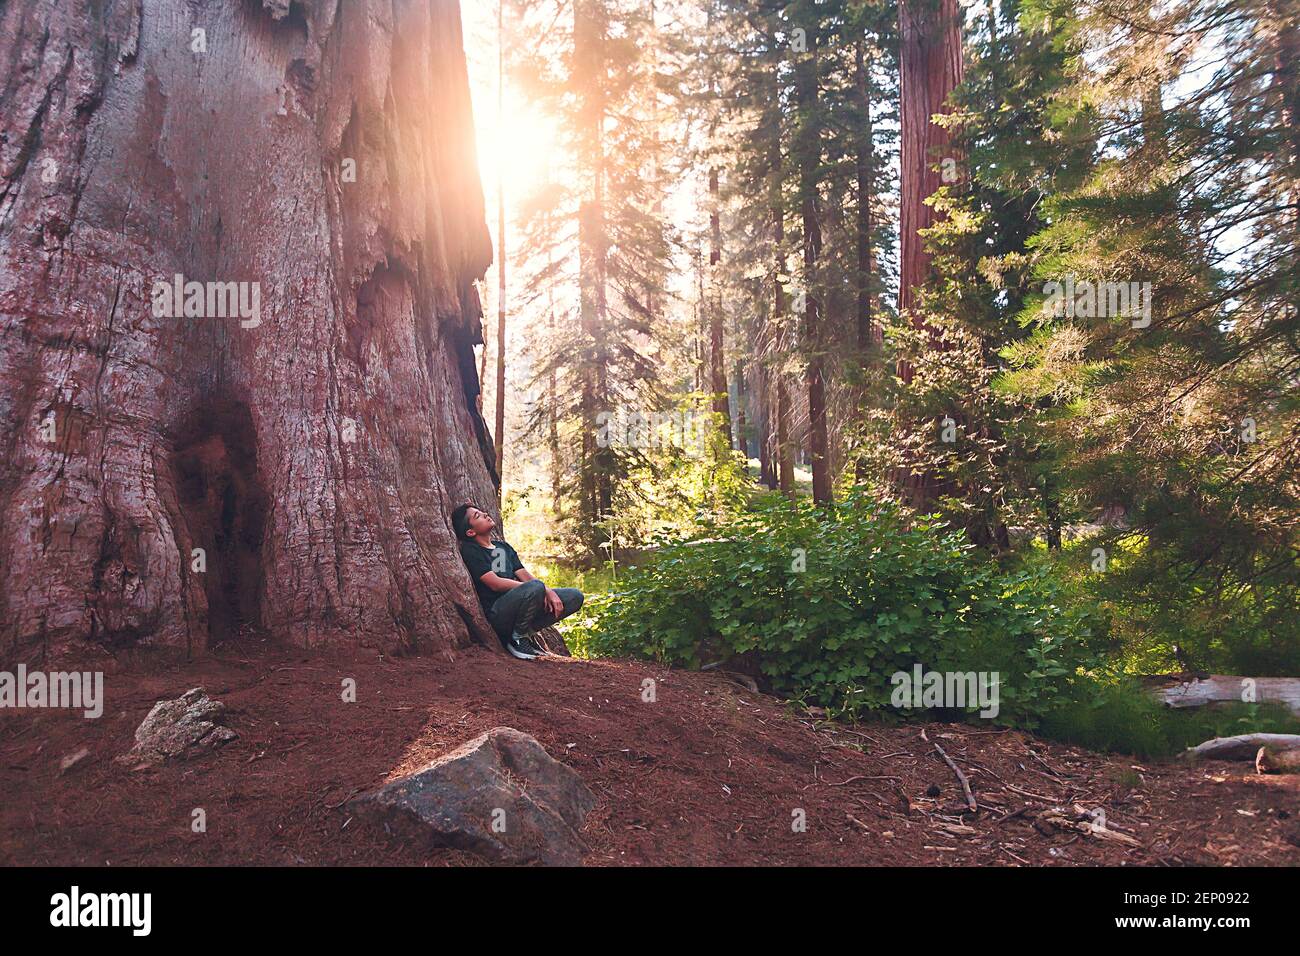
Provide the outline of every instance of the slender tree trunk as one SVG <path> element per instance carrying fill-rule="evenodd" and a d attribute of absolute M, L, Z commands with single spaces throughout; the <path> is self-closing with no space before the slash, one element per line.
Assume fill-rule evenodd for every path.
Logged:
<path fill-rule="evenodd" d="M 726 370 L 724 323 L 719 274 L 721 252 L 718 169 L 712 166 L 709 171 L 710 237 L 709 271 L 710 275 L 709 328 L 710 344 L 710 386 L 712 394 L 712 410 L 718 417 L 718 426 L 730 445 L 731 425 L 729 394 Z"/>
<path fill-rule="evenodd" d="M 592 130 L 594 141 L 594 177 L 595 199 L 593 212 L 596 274 L 596 333 L 593 343 L 596 354 L 597 394 L 601 411 L 612 411 L 614 403 L 609 381 L 610 367 L 607 330 L 609 326 L 608 293 L 609 271 L 609 238 L 605 205 L 606 175 L 605 121 L 606 117 L 605 85 L 607 73 L 605 42 L 607 25 L 603 17 L 594 23 L 596 82 L 589 90 L 595 102 Z M 604 520 L 612 514 L 615 473 L 615 454 L 612 445 L 597 450 L 596 487 L 598 520 Z M 600 6 L 596 3 L 591 3 L 593 11 Z"/>
<path fill-rule="evenodd" d="M 774 438 L 770 405 L 769 382 L 760 365 L 755 367 L 757 401 L 755 406 L 758 417 L 756 425 L 757 441 L 760 464 L 760 483 L 769 490 L 777 488 L 772 451 L 774 444 Z"/>
<path fill-rule="evenodd" d="M 773 241 L 772 272 L 773 308 L 770 326 L 772 349 L 770 377 L 773 383 L 774 411 L 769 420 L 772 431 L 771 464 L 777 487 L 788 496 L 793 494 L 793 462 L 789 436 L 789 404 L 784 367 L 784 325 L 789 311 L 784 283 L 786 279 L 784 204 L 781 189 L 782 161 L 780 129 L 780 116 L 774 105 L 768 114 L 769 138 L 769 206 L 772 219 Z"/>
<path fill-rule="evenodd" d="M 819 292 L 818 261 L 823 247 L 818 205 L 821 153 L 818 101 L 817 51 L 819 44 L 819 25 L 814 24 L 809 40 L 810 52 L 799 59 L 795 69 L 801 120 L 798 146 L 800 162 L 800 202 L 803 238 L 803 254 L 805 301 L 803 344 L 806 354 L 806 384 L 809 407 L 809 446 L 814 501 L 822 505 L 832 500 L 827 441 L 827 425 L 822 364 L 821 299 Z"/>
<path fill-rule="evenodd" d="M 486 341 L 484 341 L 480 354 L 478 370 L 478 381 L 481 383 L 486 381 L 487 359 L 487 350 Z M 483 414 L 483 394 L 481 388 L 476 395 L 476 409 L 481 418 Z M 480 328 L 480 334 L 482 337 L 482 328 Z"/>
<path fill-rule="evenodd" d="M 499 495 L 503 493 L 504 459 L 506 338 L 507 278 L 506 222 L 502 156 L 497 156 L 496 194 L 498 211 L 498 248 L 497 261 L 498 283 L 498 304 L 495 418 L 496 472 L 502 479 L 498 487 Z M 504 0 L 498 0 L 498 81 L 497 126 L 500 131 L 503 119 L 504 84 L 505 80 L 504 61 Z"/>
<path fill-rule="evenodd" d="M 858 37 L 854 47 L 856 90 L 862 123 L 856 148 L 856 171 L 858 200 L 856 212 L 857 271 L 856 275 L 858 348 L 864 364 L 868 364 L 868 357 L 877 342 L 872 306 L 874 261 L 871 236 L 872 232 L 871 210 L 874 155 L 873 131 L 870 110 L 870 88 L 869 67 L 864 52 L 865 38 Z"/>
<path fill-rule="evenodd" d="M 655 221 L 661 221 L 663 212 L 663 181 L 660 104 L 660 93 L 657 85 L 652 83 L 650 89 L 651 96 L 652 160 L 651 173 L 656 192 L 652 210 Z M 651 37 L 650 64 L 650 74 L 653 78 L 658 76 L 660 53 L 660 39 L 657 27 L 657 5 L 655 0 L 649 0 L 649 20 Z M 660 310 L 659 299 L 660 290 L 654 281 L 649 281 L 646 290 L 646 308 L 652 323 L 659 315 Z"/>
<path fill-rule="evenodd" d="M 583 95 L 580 113 L 582 136 L 578 158 L 588 182 L 588 194 L 579 207 L 579 238 L 580 327 L 592 351 L 583 359 L 581 380 L 582 458 L 580 469 L 580 490 L 585 531 L 593 554 L 599 553 L 599 543 L 595 536 L 595 523 L 604 516 L 606 477 L 602 473 L 608 448 L 598 442 L 597 415 L 614 411 L 607 408 L 603 362 L 604 259 L 603 188 L 603 33 L 598 0 L 574 0 L 574 85 Z"/>
<path fill-rule="evenodd" d="M 480 413 L 473 348 L 483 337 L 476 289 L 493 255 L 476 164 L 459 10 L 456 0 L 397 5 L 373 0 L 310 4 L 9 0 L 0 11 L 0 345 L 0 658 L 83 655 L 90 642 L 113 651 L 149 646 L 195 653 L 252 629 L 299 644 L 452 650 L 475 637 L 494 644 L 448 526 L 449 509 L 465 499 L 493 508 L 495 454 Z M 185 302 L 171 301 L 179 275 Z"/>
<path fill-rule="evenodd" d="M 747 435 L 746 400 L 745 366 L 743 362 L 737 361 L 734 378 L 736 385 L 736 446 L 744 455 L 748 461 L 749 455 L 749 447 Z"/>
<path fill-rule="evenodd" d="M 705 368 L 707 359 L 704 343 L 707 337 L 707 325 L 706 321 L 707 303 L 705 295 L 704 274 L 700 251 L 697 249 L 693 255 L 693 260 L 696 283 L 696 293 L 693 319 L 694 329 L 694 369 L 695 375 L 694 390 L 697 394 L 703 391 L 706 378 Z"/>
<path fill-rule="evenodd" d="M 558 516 L 562 512 L 563 498 L 561 492 L 563 466 L 559 437 L 558 410 L 558 393 L 557 370 L 553 365 L 549 370 L 547 388 L 548 425 L 547 442 L 550 461 L 552 506 Z M 548 326 L 550 338 L 554 342 L 556 327 L 554 292 L 554 282 L 548 282 Z"/>
<path fill-rule="evenodd" d="M 790 438 L 790 401 L 784 375 L 778 375 L 776 389 L 777 420 L 776 439 L 776 447 L 778 458 L 778 486 L 783 493 L 789 496 L 794 495 L 794 470 L 793 448 Z"/>
<path fill-rule="evenodd" d="M 1288 171 L 1287 177 L 1290 183 L 1291 222 L 1294 248 L 1300 253 L 1300 0 L 1269 0 L 1268 9 L 1276 31 L 1275 40 L 1274 71 L 1272 85 L 1278 100 L 1280 126 L 1287 131 L 1284 164 Z M 1294 309 L 1299 295 L 1291 297 Z"/>

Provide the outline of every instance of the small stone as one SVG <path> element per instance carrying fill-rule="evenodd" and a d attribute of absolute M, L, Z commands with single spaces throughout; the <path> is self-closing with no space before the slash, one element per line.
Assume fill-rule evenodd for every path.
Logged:
<path fill-rule="evenodd" d="M 177 699 L 158 701 L 135 732 L 135 746 L 128 753 L 116 758 L 116 762 L 139 769 L 138 764 L 158 764 L 170 759 L 192 759 L 207 753 L 239 736 L 233 731 L 217 722 L 224 719 L 226 708 L 222 702 L 211 699 L 199 688 L 193 688 Z"/>

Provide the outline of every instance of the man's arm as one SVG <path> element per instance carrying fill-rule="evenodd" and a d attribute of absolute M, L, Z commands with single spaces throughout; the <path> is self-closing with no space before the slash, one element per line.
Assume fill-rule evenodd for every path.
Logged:
<path fill-rule="evenodd" d="M 563 610 L 563 602 L 555 591 L 551 587 L 546 587 L 546 596 L 545 598 L 547 610 L 558 618 Z M 534 577 L 525 569 L 521 567 L 515 572 L 516 576 L 520 583 L 534 580 Z"/>
<path fill-rule="evenodd" d="M 505 592 L 522 585 L 523 581 L 502 577 L 492 571 L 488 571 L 481 576 L 479 580 L 493 591 L 498 592 Z"/>

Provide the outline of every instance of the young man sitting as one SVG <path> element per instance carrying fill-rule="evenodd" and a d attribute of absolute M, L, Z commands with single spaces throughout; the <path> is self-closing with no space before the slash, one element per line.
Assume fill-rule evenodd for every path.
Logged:
<path fill-rule="evenodd" d="M 551 589 L 525 569 L 514 549 L 505 540 L 495 540 L 490 536 L 497 526 L 491 516 L 470 504 L 462 504 L 453 511 L 451 518 L 463 560 L 468 568 L 486 616 L 510 653 L 517 658 L 531 660 L 548 653 L 530 638 L 532 633 L 576 612 L 582 605 L 584 597 L 580 590 L 572 588 Z"/>

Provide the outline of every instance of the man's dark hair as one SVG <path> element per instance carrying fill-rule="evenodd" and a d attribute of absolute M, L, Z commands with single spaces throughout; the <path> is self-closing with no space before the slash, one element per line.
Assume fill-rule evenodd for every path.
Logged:
<path fill-rule="evenodd" d="M 458 540 L 463 542 L 466 538 L 466 534 L 470 529 L 470 524 L 468 516 L 468 511 L 473 505 L 469 503 L 465 503 L 458 506 L 451 514 L 451 520 L 454 532 Z"/>

